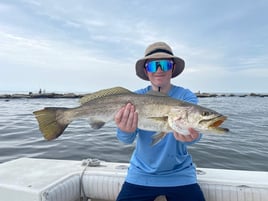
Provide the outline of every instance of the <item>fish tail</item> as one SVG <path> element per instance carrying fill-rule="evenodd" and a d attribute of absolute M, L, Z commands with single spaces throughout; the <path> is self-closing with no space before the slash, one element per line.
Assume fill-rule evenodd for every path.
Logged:
<path fill-rule="evenodd" d="M 48 107 L 41 110 L 35 111 L 33 113 L 35 116 L 39 124 L 39 128 L 43 135 L 46 140 L 52 140 L 60 136 L 68 125 L 69 125 L 70 122 L 66 121 L 64 121 L 63 117 L 64 111 L 68 110 L 68 108 L 67 108 Z"/>
<path fill-rule="evenodd" d="M 151 145 L 153 146 L 160 142 L 166 135 L 168 133 L 164 132 L 159 132 L 161 133 L 158 133 L 152 136 L 152 144 Z"/>

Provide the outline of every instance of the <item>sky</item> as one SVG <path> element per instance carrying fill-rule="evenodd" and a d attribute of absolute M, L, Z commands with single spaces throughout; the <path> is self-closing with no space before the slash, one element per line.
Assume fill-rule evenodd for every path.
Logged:
<path fill-rule="evenodd" d="M 93 92 L 101 89 L 120 86 L 133 90 L 145 87 L 151 83 L 137 77 L 135 71 L 135 62 L 144 56 L 145 49 L 149 44 L 159 41 L 164 41 L 171 46 L 175 55 L 185 60 L 185 70 L 177 77 L 172 79 L 172 84 L 188 88 L 194 92 L 259 93 L 268 93 L 268 0 L 227 0 L 223 1 L 207 0 L 77 0 L 0 0 L 0 91 L 14 91 L 37 92 L 41 89 L 47 92 Z"/>

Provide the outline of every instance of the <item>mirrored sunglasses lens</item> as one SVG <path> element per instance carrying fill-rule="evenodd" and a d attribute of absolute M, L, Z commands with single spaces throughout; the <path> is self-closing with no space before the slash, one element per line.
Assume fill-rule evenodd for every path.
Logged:
<path fill-rule="evenodd" d="M 153 73 L 157 71 L 157 66 L 155 61 L 151 61 L 146 64 L 146 69 L 148 72 L 152 72 Z"/>
<path fill-rule="evenodd" d="M 171 68 L 172 70 L 173 63 L 171 61 L 167 60 L 161 60 L 160 62 L 159 60 L 160 67 L 161 65 L 161 70 L 165 72 L 170 70 Z"/>
<path fill-rule="evenodd" d="M 146 63 L 145 67 L 148 72 L 149 72 L 155 73 L 157 70 L 159 66 L 163 72 L 164 71 L 165 72 L 170 70 L 170 68 L 171 70 L 173 66 L 173 62 L 169 60 L 158 60 L 156 61 L 151 61 Z"/>

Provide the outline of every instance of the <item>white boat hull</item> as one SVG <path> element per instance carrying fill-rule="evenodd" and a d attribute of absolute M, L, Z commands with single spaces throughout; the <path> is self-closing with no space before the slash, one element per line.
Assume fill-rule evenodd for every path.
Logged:
<path fill-rule="evenodd" d="M 110 201 L 115 200 L 120 190 L 125 178 L 128 165 L 127 163 L 119 163 L 101 162 L 99 166 L 93 167 L 87 167 L 83 166 L 81 161 L 61 160 L 43 159 L 22 158 L 0 164 L 0 201 L 78 201 L 82 195 L 91 200 L 105 200 Z M 268 172 L 246 171 L 202 168 L 198 168 L 198 181 L 203 191 L 207 201 L 268 201 Z"/>

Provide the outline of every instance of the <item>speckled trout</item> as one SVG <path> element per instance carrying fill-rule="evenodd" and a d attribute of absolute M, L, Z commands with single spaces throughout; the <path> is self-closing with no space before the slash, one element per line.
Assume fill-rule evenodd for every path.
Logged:
<path fill-rule="evenodd" d="M 164 137 L 169 132 L 174 131 L 187 134 L 185 131 L 191 127 L 206 134 L 207 131 L 215 133 L 223 133 L 228 131 L 228 129 L 219 127 L 226 119 L 227 117 L 213 110 L 197 105 L 172 98 L 161 93 L 152 91 L 146 94 L 137 94 L 132 92 L 127 89 L 120 87 L 114 87 L 116 88 L 105 89 L 85 96 L 80 99 L 81 105 L 75 108 L 55 107 L 49 107 L 33 112 L 39 124 L 39 128 L 45 139 L 52 140 L 60 136 L 69 124 L 76 119 L 81 118 L 88 119 L 92 128 L 98 129 L 105 125 L 106 122 L 113 121 L 116 113 L 124 106 L 128 103 L 133 103 L 138 114 L 138 128 L 151 131 L 155 131 L 156 135 L 152 139 L 154 144 Z"/>

